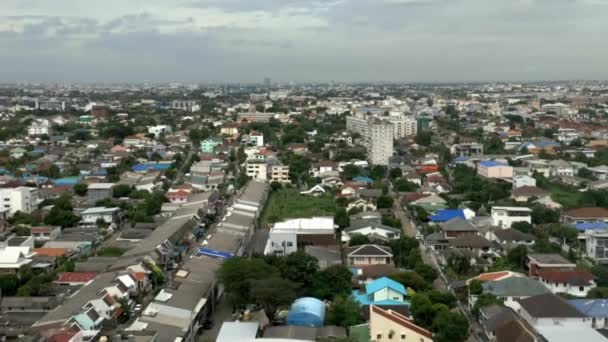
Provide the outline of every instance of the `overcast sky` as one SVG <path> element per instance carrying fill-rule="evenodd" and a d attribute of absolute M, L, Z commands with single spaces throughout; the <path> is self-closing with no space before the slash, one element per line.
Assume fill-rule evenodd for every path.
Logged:
<path fill-rule="evenodd" d="M 278 81 L 440 81 L 608 79 L 608 0 L 0 0 L 0 83 L 27 81 L 59 82 L 63 81 L 100 82 L 181 81 L 186 82 L 261 82 L 266 76 Z"/>

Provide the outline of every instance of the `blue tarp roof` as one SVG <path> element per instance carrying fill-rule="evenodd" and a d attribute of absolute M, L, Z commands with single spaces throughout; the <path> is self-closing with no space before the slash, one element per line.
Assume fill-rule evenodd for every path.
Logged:
<path fill-rule="evenodd" d="M 505 166 L 508 166 L 508 164 L 503 163 L 495 161 L 487 160 L 486 161 L 482 161 L 481 160 L 480 165 L 487 167 Z"/>
<path fill-rule="evenodd" d="M 232 258 L 234 255 L 231 253 L 219 251 L 203 247 L 199 247 L 198 255 L 204 255 L 217 258 L 228 259 Z"/>
<path fill-rule="evenodd" d="M 464 156 L 460 156 L 453 159 L 454 162 L 461 162 L 468 161 L 469 159 L 468 157 Z"/>
<path fill-rule="evenodd" d="M 134 171 L 145 171 L 150 170 L 161 171 L 166 170 L 170 168 L 172 164 L 170 163 L 145 163 L 141 163 L 133 166 L 132 169 Z"/>
<path fill-rule="evenodd" d="M 64 177 L 66 178 L 61 178 L 53 180 L 53 184 L 56 185 L 75 185 L 79 183 L 81 179 L 79 178 L 81 177 Z"/>
<path fill-rule="evenodd" d="M 407 295 L 407 291 L 403 285 L 387 277 L 382 277 L 366 285 L 366 294 L 369 295 L 388 287 L 389 288 L 404 295 Z"/>
<path fill-rule="evenodd" d="M 370 177 L 359 176 L 357 177 L 355 177 L 351 180 L 358 182 L 360 182 L 373 183 L 373 179 L 369 178 Z"/>
<path fill-rule="evenodd" d="M 570 226 L 580 231 L 591 230 L 595 230 L 604 229 L 608 228 L 608 224 L 604 222 L 593 222 L 589 223 L 574 223 Z"/>
<path fill-rule="evenodd" d="M 441 209 L 436 212 L 436 215 L 431 216 L 431 221 L 434 222 L 445 222 L 450 220 L 454 218 L 459 218 L 466 219 L 463 209 Z"/>
<path fill-rule="evenodd" d="M 580 312 L 584 314 L 589 317 L 598 318 L 603 317 L 608 319 L 608 299 L 576 299 L 572 300 L 568 300 L 568 303 Z"/>
<path fill-rule="evenodd" d="M 286 318 L 287 325 L 318 327 L 323 327 L 325 315 L 325 303 L 316 298 L 308 297 L 303 297 L 296 300 L 291 307 Z"/>

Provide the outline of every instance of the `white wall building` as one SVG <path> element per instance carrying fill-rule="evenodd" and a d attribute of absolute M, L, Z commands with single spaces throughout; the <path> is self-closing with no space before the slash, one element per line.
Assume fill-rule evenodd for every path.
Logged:
<path fill-rule="evenodd" d="M 491 210 L 492 225 L 495 226 L 501 227 L 504 229 L 511 228 L 511 225 L 516 222 L 526 222 L 531 224 L 531 216 L 532 210 L 528 208 L 524 207 L 502 207 L 494 206 Z"/>
<path fill-rule="evenodd" d="M 369 136 L 367 142 L 367 155 L 370 163 L 376 165 L 388 165 L 389 159 L 393 154 L 393 125 L 387 122 L 376 122 L 370 125 Z"/>
<path fill-rule="evenodd" d="M 267 168 L 266 161 L 264 160 L 251 159 L 246 161 L 245 165 L 245 169 L 247 176 L 257 179 L 266 180 L 267 178 Z"/>
<path fill-rule="evenodd" d="M 51 135 L 51 124 L 49 120 L 47 119 L 35 119 L 28 127 L 28 136 L 47 135 Z"/>
<path fill-rule="evenodd" d="M 1 210 L 8 210 L 10 216 L 19 211 L 26 213 L 30 213 L 34 210 L 37 201 L 36 188 L 22 187 L 16 188 L 8 188 L 0 189 Z"/>
<path fill-rule="evenodd" d="M 513 177 L 513 189 L 518 188 L 526 186 L 534 187 L 536 186 L 536 182 L 535 178 L 529 176 L 523 175 L 521 176 L 517 176 Z"/>
<path fill-rule="evenodd" d="M 393 138 L 398 139 L 408 137 L 415 136 L 417 132 L 417 122 L 415 117 L 411 116 L 406 116 L 400 115 L 398 116 L 390 116 L 388 120 L 393 126 Z"/>
<path fill-rule="evenodd" d="M 165 125 L 158 125 L 156 126 L 148 126 L 148 133 L 150 134 L 154 134 L 156 138 L 157 137 L 162 134 L 167 134 L 172 132 L 172 130 L 171 126 Z"/>
<path fill-rule="evenodd" d="M 298 245 L 298 235 L 334 235 L 334 222 L 332 217 L 314 217 L 312 218 L 304 218 L 292 219 L 280 222 L 274 224 L 270 230 L 264 253 L 265 254 L 270 254 L 287 255 L 297 251 Z"/>

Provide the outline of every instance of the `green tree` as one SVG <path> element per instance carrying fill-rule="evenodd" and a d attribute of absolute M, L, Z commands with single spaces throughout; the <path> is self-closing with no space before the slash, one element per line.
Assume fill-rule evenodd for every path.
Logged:
<path fill-rule="evenodd" d="M 361 168 L 355 165 L 349 164 L 343 167 L 342 176 L 347 179 L 350 180 L 362 174 L 362 172 Z"/>
<path fill-rule="evenodd" d="M 340 230 L 342 230 L 350 226 L 350 218 L 345 208 L 338 208 L 335 213 L 334 218 L 334 223 L 338 226 Z"/>
<path fill-rule="evenodd" d="M 433 305 L 428 296 L 422 293 L 416 293 L 412 298 L 411 303 L 410 310 L 416 324 L 428 329 L 432 326 L 433 320 L 435 316 L 435 312 L 433 308 Z"/>
<path fill-rule="evenodd" d="M 438 272 L 431 266 L 427 265 L 423 263 L 418 263 L 415 267 L 415 272 L 428 282 L 431 283 L 438 277 Z"/>
<path fill-rule="evenodd" d="M 433 304 L 442 304 L 446 306 L 447 308 L 451 309 L 457 306 L 457 299 L 455 296 L 448 292 L 439 291 L 435 290 L 432 290 L 425 293 Z"/>
<path fill-rule="evenodd" d="M 31 228 L 27 226 L 23 225 L 19 224 L 21 225 L 16 225 L 12 230 L 13 233 L 18 236 L 30 236 L 31 234 Z"/>
<path fill-rule="evenodd" d="M 314 297 L 322 299 L 330 299 L 336 296 L 341 296 L 345 297 L 349 296 L 352 286 L 352 274 L 350 270 L 344 266 L 340 265 L 333 265 L 317 273 L 313 282 L 312 290 L 311 292 Z"/>
<path fill-rule="evenodd" d="M 59 205 L 58 207 L 56 203 L 45 218 L 44 222 L 48 225 L 60 226 L 64 228 L 68 227 L 72 227 L 76 225 L 80 221 L 80 217 L 76 215 L 70 210 L 63 210 Z"/>
<path fill-rule="evenodd" d="M 422 132 L 418 132 L 415 138 L 415 142 L 419 145 L 424 146 L 430 146 L 432 141 L 432 133 L 429 131 L 420 131 Z"/>
<path fill-rule="evenodd" d="M 527 247 L 523 245 L 519 245 L 511 249 L 507 254 L 507 260 L 512 264 L 521 269 L 525 269 L 526 261 L 527 261 L 528 249 Z"/>
<path fill-rule="evenodd" d="M 33 215 L 19 211 L 18 211 L 8 220 L 10 224 L 15 225 L 27 225 L 32 226 L 37 224 L 37 221 Z"/>
<path fill-rule="evenodd" d="M 483 291 L 483 285 L 482 287 L 483 282 L 477 279 L 475 279 L 471 281 L 469 285 L 469 293 L 472 295 L 480 295 Z"/>
<path fill-rule="evenodd" d="M 608 287 L 598 287 L 591 289 L 587 294 L 587 298 L 600 299 L 608 298 Z"/>
<path fill-rule="evenodd" d="M 386 176 L 387 170 L 386 166 L 378 165 L 374 165 L 371 169 L 370 174 L 371 178 L 375 180 L 380 180 L 385 178 Z"/>
<path fill-rule="evenodd" d="M 220 268 L 218 272 L 218 278 L 224 285 L 228 300 L 235 305 L 244 305 L 252 303 L 251 288 L 252 280 L 259 280 L 279 277 L 279 270 L 267 264 L 262 259 L 256 258 L 249 259 L 241 257 L 235 257 L 225 261 Z"/>
<path fill-rule="evenodd" d="M 327 314 L 326 323 L 330 325 L 334 325 L 346 328 L 359 324 L 363 322 L 363 318 L 360 304 L 351 297 L 349 296 L 346 297 L 338 296 L 332 302 Z"/>
<path fill-rule="evenodd" d="M 319 270 L 318 260 L 314 257 L 302 251 L 299 251 L 280 258 L 281 262 L 274 266 L 278 268 L 282 277 L 295 283 L 299 283 L 307 289 L 311 287 Z"/>
<path fill-rule="evenodd" d="M 278 277 L 270 277 L 272 278 L 258 279 L 251 280 L 250 290 L 251 302 L 256 304 L 262 307 L 268 317 L 272 320 L 278 308 L 289 304 L 297 298 L 297 290 L 300 285 L 289 280 Z"/>
<path fill-rule="evenodd" d="M 521 232 L 527 233 L 531 233 L 533 228 L 531 224 L 527 222 L 523 221 L 519 221 L 521 222 L 516 222 L 512 223 L 511 228 L 515 229 Z"/>
<path fill-rule="evenodd" d="M 79 196 L 85 196 L 88 190 L 88 185 L 84 183 L 77 183 L 73 188 L 75 194 Z"/>
<path fill-rule="evenodd" d="M 433 321 L 432 327 L 435 332 L 434 341 L 439 342 L 463 342 L 468 338 L 469 330 L 468 320 L 462 314 L 443 310 L 444 311 L 439 312 L 437 316 Z"/>
<path fill-rule="evenodd" d="M 354 235 L 350 236 L 349 243 L 348 241 L 349 246 L 356 246 L 368 244 L 370 243 L 370 241 L 368 237 L 364 235 L 360 234 L 352 234 Z"/>
<path fill-rule="evenodd" d="M 401 178 L 403 174 L 403 172 L 401 168 L 392 168 L 389 172 L 389 176 L 392 180 L 393 179 Z"/>
<path fill-rule="evenodd" d="M 577 173 L 577 176 L 583 178 L 592 180 L 594 177 L 593 178 L 593 174 L 588 168 L 584 168 L 584 167 L 580 169 L 579 169 Z"/>
<path fill-rule="evenodd" d="M 113 197 L 116 198 L 120 198 L 127 197 L 131 194 L 132 190 L 131 186 L 124 184 L 113 185 Z"/>
<path fill-rule="evenodd" d="M 0 289 L 2 293 L 3 296 L 10 296 L 15 294 L 19 285 L 19 279 L 16 274 L 2 274 L 4 275 L 0 275 Z"/>
<path fill-rule="evenodd" d="M 380 209 L 389 209 L 393 207 L 393 205 L 394 201 L 392 197 L 388 196 L 382 196 L 378 198 L 377 203 L 377 208 Z"/>
<path fill-rule="evenodd" d="M 410 271 L 401 272 L 390 275 L 389 277 L 394 280 L 400 283 L 406 287 L 411 289 L 417 292 L 426 290 L 426 289 L 430 288 L 431 284 L 418 274 Z"/>

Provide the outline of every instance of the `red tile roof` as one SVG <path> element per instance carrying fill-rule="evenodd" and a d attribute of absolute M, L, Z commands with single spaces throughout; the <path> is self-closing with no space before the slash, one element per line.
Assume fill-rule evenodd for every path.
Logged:
<path fill-rule="evenodd" d="M 592 280 L 596 279 L 594 275 L 587 271 L 582 269 L 565 269 L 565 270 L 553 268 L 542 268 L 537 271 L 537 275 L 539 278 L 551 283 L 566 283 L 579 286 L 589 285 Z"/>
<path fill-rule="evenodd" d="M 42 256 L 54 257 L 58 257 L 66 255 L 67 251 L 65 248 L 34 248 L 33 250 L 37 255 Z"/>
<path fill-rule="evenodd" d="M 97 274 L 94 272 L 62 272 L 58 277 L 56 281 L 57 282 L 66 283 L 70 282 L 71 283 L 85 283 L 95 278 Z"/>
<path fill-rule="evenodd" d="M 415 332 L 432 340 L 432 333 L 429 331 L 413 323 L 410 319 L 403 315 L 391 310 L 385 310 L 373 305 L 369 308 L 371 308 L 372 312 L 377 314 L 398 324 L 407 329 Z"/>
<path fill-rule="evenodd" d="M 578 208 L 567 211 L 562 215 L 569 217 L 585 219 L 586 218 L 604 218 L 608 217 L 608 209 L 599 207 L 588 207 L 586 208 Z"/>

